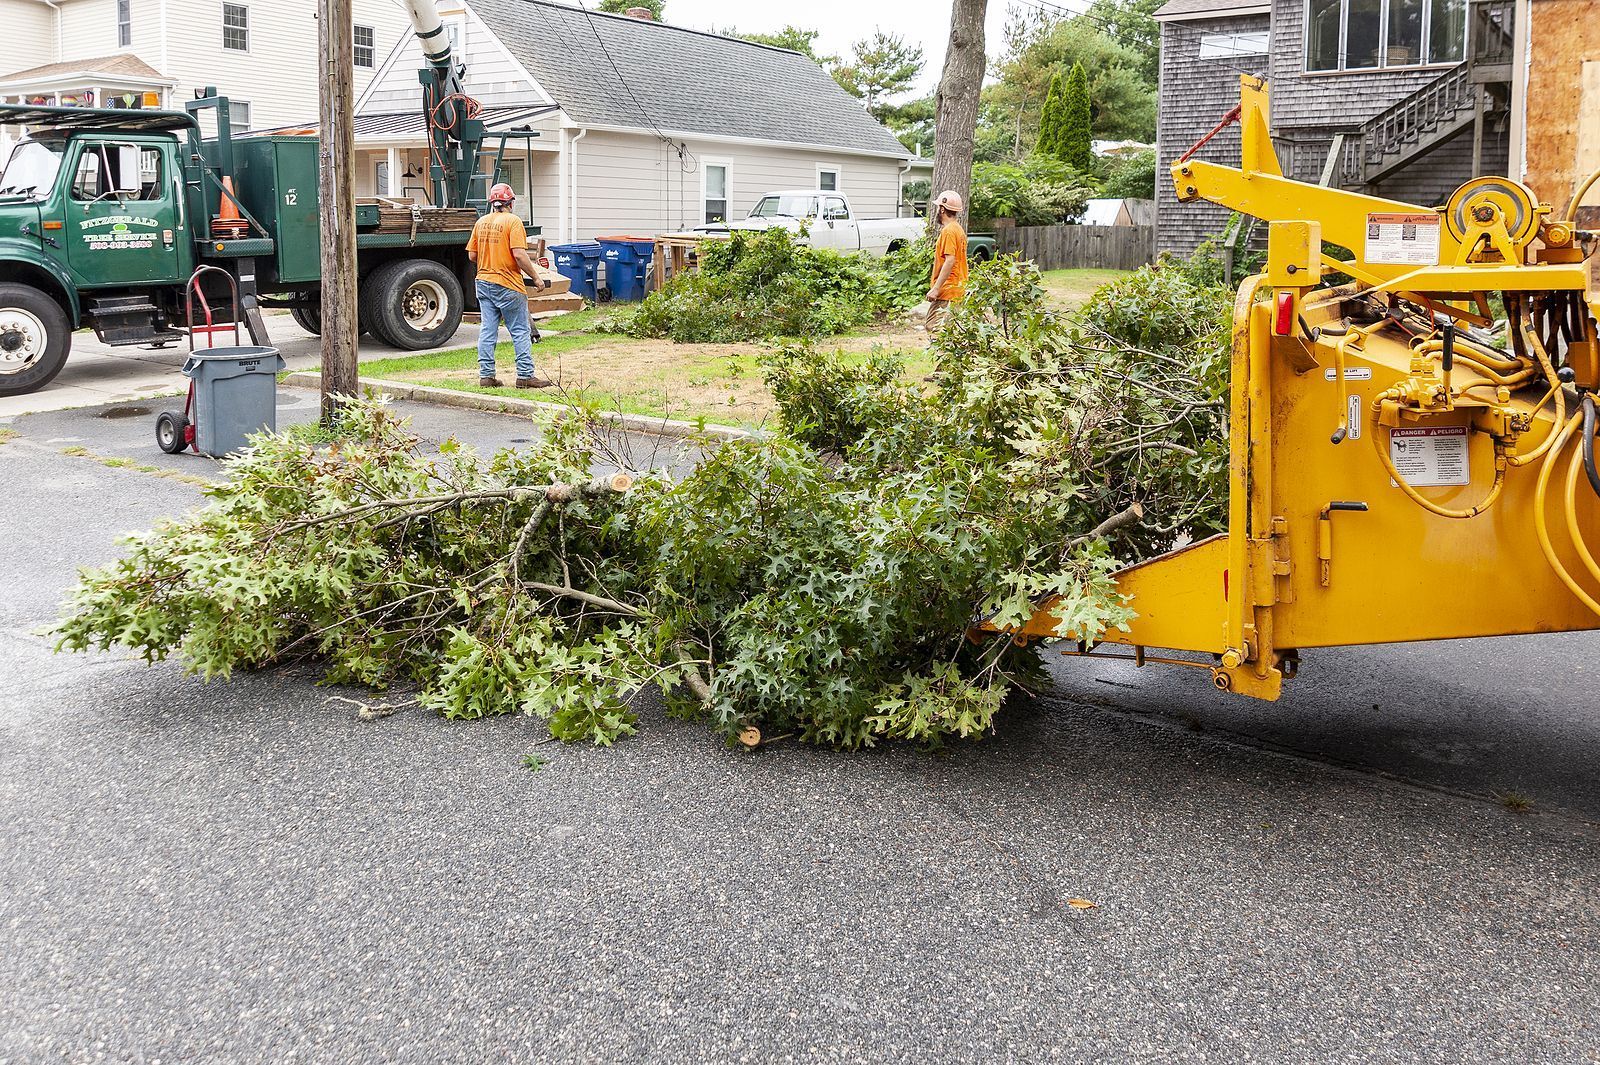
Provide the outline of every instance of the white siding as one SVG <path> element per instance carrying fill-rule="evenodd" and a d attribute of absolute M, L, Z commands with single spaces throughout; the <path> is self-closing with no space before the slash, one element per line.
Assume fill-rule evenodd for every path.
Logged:
<path fill-rule="evenodd" d="M 315 3 L 311 0 L 244 0 L 249 10 L 249 52 L 222 50 L 222 0 L 164 0 L 166 33 L 145 33 L 140 11 L 135 14 L 134 49 L 146 62 L 179 81 L 174 97 L 175 105 L 192 98 L 196 89 L 214 85 L 224 94 L 250 103 L 253 128 L 314 122 L 317 115 L 318 83 L 317 77 Z M 410 34 L 409 21 L 390 0 L 353 0 L 353 22 L 374 27 L 378 62 L 394 47 L 401 34 Z M 377 67 L 355 69 L 355 90 L 359 96 Z M 135 0 L 143 8 L 154 7 L 153 21 L 160 26 L 163 0 Z M 98 3 L 102 0 L 75 0 L 75 5 Z"/>
<path fill-rule="evenodd" d="M 54 11 L 38 0 L 0 0 L 0 25 L 4 25 L 10 44 L 1 74 L 53 62 L 56 58 L 56 28 Z"/>
<path fill-rule="evenodd" d="M 527 105 L 545 102 L 531 87 L 526 75 L 479 20 L 468 12 L 443 14 L 447 28 L 452 28 L 458 48 L 464 49 L 467 66 L 466 91 L 486 107 Z M 419 43 L 408 33 L 397 55 L 389 56 L 393 48 L 385 47 L 380 54 L 393 59 L 387 66 L 380 64 L 378 83 L 359 110 L 368 114 L 408 111 L 418 106 L 420 89 L 417 72 L 424 63 Z"/>
<path fill-rule="evenodd" d="M 743 218 L 764 193 L 776 190 L 816 188 L 818 166 L 839 170 L 840 187 L 861 217 L 892 217 L 897 213 L 900 165 L 894 160 L 752 144 L 687 141 L 688 154 L 680 161 L 677 151 L 653 136 L 591 131 L 577 146 L 579 160 L 577 236 L 581 239 L 616 234 L 647 235 L 689 229 L 704 223 L 703 168 L 707 161 L 730 166 L 730 217 Z"/>

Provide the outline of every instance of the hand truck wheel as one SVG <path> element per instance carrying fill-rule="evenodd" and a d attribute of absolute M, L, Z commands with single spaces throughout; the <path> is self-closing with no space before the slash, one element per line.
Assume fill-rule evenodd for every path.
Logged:
<path fill-rule="evenodd" d="M 156 437 L 159 448 L 167 454 L 177 454 L 184 450 L 189 444 L 187 433 L 189 422 L 183 415 L 168 411 L 159 415 L 156 425 Z"/>

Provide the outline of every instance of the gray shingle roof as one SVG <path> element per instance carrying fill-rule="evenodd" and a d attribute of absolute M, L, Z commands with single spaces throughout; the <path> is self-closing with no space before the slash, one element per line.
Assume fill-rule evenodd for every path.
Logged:
<path fill-rule="evenodd" d="M 671 25 L 585 11 L 545 0 L 468 0 L 472 9 L 576 122 L 796 143 L 873 154 L 907 157 L 911 153 L 812 60 L 798 53 Z M 618 84 L 612 61 L 627 79 L 627 89 Z"/>

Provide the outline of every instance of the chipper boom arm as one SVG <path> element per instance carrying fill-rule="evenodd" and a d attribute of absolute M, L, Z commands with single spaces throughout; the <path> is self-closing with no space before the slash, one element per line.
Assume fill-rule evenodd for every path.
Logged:
<path fill-rule="evenodd" d="M 1138 617 L 1100 642 L 1132 647 L 1131 658 L 1203 667 L 1218 688 L 1275 700 L 1306 648 L 1600 628 L 1600 476 L 1595 459 L 1600 353 L 1584 258 L 1594 238 L 1538 202 L 1527 188 L 1506 178 L 1474 178 L 1436 209 L 1293 181 L 1282 175 L 1269 138 L 1265 84 L 1241 78 L 1242 166 L 1183 159 L 1171 168 L 1179 199 L 1211 201 L 1269 222 L 1267 270 L 1241 284 L 1234 309 L 1229 426 L 1230 496 L 1228 532 L 1120 571 L 1118 585 Z M 1046 601 L 1012 638 L 1077 640 Z M 1494 296 L 1505 308 L 1504 337 L 1495 334 Z M 1354 280 L 1329 288 L 1324 272 L 1341 273 Z M 1067 653 L 1104 653 L 1079 641 Z"/>

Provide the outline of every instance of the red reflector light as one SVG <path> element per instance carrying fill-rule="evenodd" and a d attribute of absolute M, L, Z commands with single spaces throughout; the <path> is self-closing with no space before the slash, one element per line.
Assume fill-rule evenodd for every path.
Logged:
<path fill-rule="evenodd" d="M 544 256 L 537 261 L 542 268 L 549 269 L 551 265 L 548 256 Z"/>
<path fill-rule="evenodd" d="M 1295 312 L 1294 293 L 1290 291 L 1277 292 L 1277 301 L 1274 328 L 1275 335 L 1282 336 L 1292 335 Z"/>

